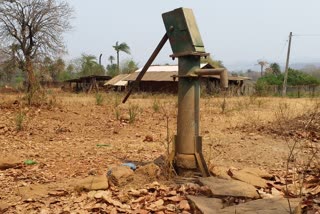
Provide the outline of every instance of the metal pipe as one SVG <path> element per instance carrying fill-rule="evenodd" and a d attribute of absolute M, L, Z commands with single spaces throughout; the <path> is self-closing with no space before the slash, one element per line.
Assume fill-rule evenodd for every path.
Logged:
<path fill-rule="evenodd" d="M 221 73 L 222 72 L 227 69 L 223 68 L 218 68 L 216 69 L 200 69 L 195 71 L 194 73 L 198 75 L 220 75 Z"/>
<path fill-rule="evenodd" d="M 149 67 L 150 67 L 152 63 L 159 53 L 167 41 L 168 40 L 168 36 L 166 32 L 165 34 L 152 54 L 146 63 L 141 71 L 137 77 L 135 81 L 135 84 L 138 84 L 142 79 L 144 75 L 147 71 Z M 131 94 L 134 88 L 133 86 L 129 91 L 128 93 L 123 100 L 122 103 L 125 103 Z"/>
<path fill-rule="evenodd" d="M 226 69 L 224 68 L 218 68 L 216 69 L 200 69 L 195 71 L 194 73 L 200 76 L 207 75 L 220 75 L 220 86 L 223 88 L 228 88 L 228 73 Z"/>

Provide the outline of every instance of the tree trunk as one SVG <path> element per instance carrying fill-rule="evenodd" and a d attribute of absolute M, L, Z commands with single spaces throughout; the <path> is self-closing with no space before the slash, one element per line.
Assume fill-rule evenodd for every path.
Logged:
<path fill-rule="evenodd" d="M 117 51 L 117 67 L 118 75 L 120 73 L 120 69 L 119 60 L 119 51 Z"/>
<path fill-rule="evenodd" d="M 28 55 L 26 58 L 25 70 L 26 69 L 28 79 L 27 82 L 27 96 L 28 104 L 31 105 L 34 97 L 34 95 L 39 88 L 39 86 L 34 73 L 33 68 L 32 60 Z"/>

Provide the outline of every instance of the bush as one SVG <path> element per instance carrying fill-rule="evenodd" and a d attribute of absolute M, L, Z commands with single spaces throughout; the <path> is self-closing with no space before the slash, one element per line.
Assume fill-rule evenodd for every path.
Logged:
<path fill-rule="evenodd" d="M 288 77 L 287 82 L 288 86 L 311 85 L 320 85 L 320 80 L 306 73 L 302 72 L 301 71 L 289 68 L 288 73 Z M 257 83 L 257 87 L 262 87 L 268 85 L 276 85 L 281 86 L 283 83 L 284 78 L 284 74 L 282 73 L 280 74 L 268 74 L 258 79 Z"/>

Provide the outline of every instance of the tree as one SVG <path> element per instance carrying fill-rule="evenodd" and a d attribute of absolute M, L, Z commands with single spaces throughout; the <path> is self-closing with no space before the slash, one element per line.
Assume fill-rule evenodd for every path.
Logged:
<path fill-rule="evenodd" d="M 288 71 L 288 85 L 292 86 L 307 85 L 318 85 L 320 84 L 320 80 L 310 75 L 305 73 L 298 70 L 293 69 L 289 68 Z M 258 79 L 257 84 L 270 85 L 276 85 L 281 86 L 283 82 L 284 76 L 284 74 L 278 74 L 280 75 L 272 74 L 268 74 Z"/>
<path fill-rule="evenodd" d="M 53 56 L 64 51 L 64 47 L 62 39 L 62 34 L 71 28 L 70 21 L 73 11 L 72 9 L 66 1 L 48 0 L 6 0 L 0 2 L 0 28 L 1 50 L 9 56 L 13 46 L 16 47 L 14 51 L 14 56 L 19 62 L 20 68 L 27 73 L 28 87 L 28 91 L 30 95 L 29 105 L 30 104 L 34 93 L 39 89 L 34 71 L 34 62 L 45 56 Z"/>
<path fill-rule="evenodd" d="M 108 59 L 111 65 L 112 65 L 114 60 L 115 60 L 114 56 L 110 55 Z"/>
<path fill-rule="evenodd" d="M 115 45 L 113 47 L 115 50 L 117 54 L 117 69 L 119 73 L 120 71 L 119 55 L 120 52 L 124 52 L 125 53 L 130 54 L 130 47 L 125 43 L 123 43 L 119 44 L 118 40 Z"/>
<path fill-rule="evenodd" d="M 261 71 L 261 78 L 263 76 L 264 66 L 265 66 L 269 63 L 268 62 L 260 60 L 258 62 L 259 66 L 260 64 L 261 69 L 260 73 Z"/>
<path fill-rule="evenodd" d="M 122 69 L 123 67 L 122 72 L 124 74 L 128 74 L 134 72 L 138 69 L 138 64 L 134 61 L 132 59 L 130 60 L 125 60 L 122 64 Z"/>
<path fill-rule="evenodd" d="M 282 74 L 281 73 L 280 65 L 277 63 L 271 63 L 270 66 L 271 70 L 272 68 L 272 73 L 276 75 Z"/>
<path fill-rule="evenodd" d="M 107 65 L 107 75 L 112 76 L 110 77 L 114 77 L 118 75 L 119 75 L 119 73 L 117 69 L 117 65 L 115 64 L 110 64 L 112 65 Z"/>
<path fill-rule="evenodd" d="M 102 75 L 106 72 L 105 71 L 103 67 L 104 66 L 99 65 L 95 56 L 91 55 L 87 55 L 83 54 L 81 58 L 81 69 L 80 74 L 81 76 L 98 75 Z"/>

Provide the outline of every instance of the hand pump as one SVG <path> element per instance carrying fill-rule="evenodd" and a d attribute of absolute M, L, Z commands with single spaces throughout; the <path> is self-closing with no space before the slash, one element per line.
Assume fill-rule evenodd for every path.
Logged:
<path fill-rule="evenodd" d="M 228 78 L 226 69 L 210 69 L 200 70 L 200 61 L 201 57 L 207 57 L 209 54 L 205 52 L 204 46 L 201 37 L 195 18 L 191 9 L 183 8 L 179 8 L 162 15 L 166 30 L 166 33 L 140 73 L 137 78 L 135 84 L 138 85 L 142 78 L 168 39 L 169 39 L 173 53 L 170 57 L 174 58 L 178 58 L 178 106 L 177 129 L 177 134 L 175 137 L 174 158 L 172 161 L 179 175 L 188 175 L 200 172 L 205 177 L 210 175 L 202 153 L 202 138 L 200 135 L 199 113 L 200 91 L 200 82 L 199 80 L 202 75 L 213 75 L 220 74 L 222 88 L 228 88 Z M 124 104 L 133 90 L 132 87 L 123 101 Z"/>

